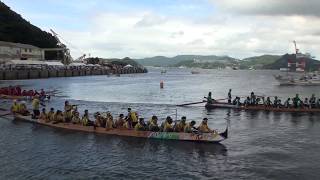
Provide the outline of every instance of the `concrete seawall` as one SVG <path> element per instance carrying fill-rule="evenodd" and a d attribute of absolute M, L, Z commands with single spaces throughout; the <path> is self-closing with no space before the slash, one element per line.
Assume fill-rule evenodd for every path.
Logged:
<path fill-rule="evenodd" d="M 39 79 L 43 78 L 62 77 L 68 77 L 83 76 L 100 75 L 121 74 L 127 74 L 132 73 L 130 74 L 139 73 L 145 73 L 148 71 L 147 70 L 136 68 L 130 68 L 126 69 L 121 69 L 113 70 L 109 69 L 109 70 L 105 69 L 105 70 L 100 69 L 84 70 L 86 69 L 74 70 L 0 70 L 0 80 L 10 80 L 29 79 Z"/>

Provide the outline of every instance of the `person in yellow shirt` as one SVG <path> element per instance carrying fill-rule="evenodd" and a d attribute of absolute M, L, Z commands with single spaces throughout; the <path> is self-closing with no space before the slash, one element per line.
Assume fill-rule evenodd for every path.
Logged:
<path fill-rule="evenodd" d="M 204 133 L 209 133 L 213 132 L 208 126 L 207 121 L 209 120 L 207 118 L 203 118 L 203 120 L 198 128 L 199 132 Z"/>
<path fill-rule="evenodd" d="M 163 132 L 173 132 L 173 126 L 172 125 L 173 121 L 171 117 L 169 118 L 167 118 L 165 124 L 164 122 Z"/>
<path fill-rule="evenodd" d="M 54 108 L 51 108 L 47 115 L 48 119 L 46 120 L 49 122 L 53 122 L 54 120 L 55 115 Z"/>
<path fill-rule="evenodd" d="M 86 111 L 85 109 L 84 114 L 81 121 L 82 121 L 82 125 L 85 126 L 94 126 L 94 122 L 90 120 L 89 115 L 89 113 L 87 109 Z"/>
<path fill-rule="evenodd" d="M 46 110 L 47 109 L 43 108 L 41 114 L 40 112 L 39 120 L 43 121 L 48 122 L 49 117 L 48 119 L 48 113 L 47 115 Z"/>
<path fill-rule="evenodd" d="M 145 131 L 146 129 L 146 125 L 144 121 L 144 118 L 139 118 L 139 122 L 135 125 L 135 128 L 134 126 L 135 131 Z"/>
<path fill-rule="evenodd" d="M 54 120 L 53 123 L 55 124 L 64 122 L 64 117 L 62 111 L 58 110 L 57 111 L 54 116 Z"/>
<path fill-rule="evenodd" d="M 176 133 L 177 132 L 184 132 L 184 129 L 186 125 L 186 118 L 184 115 L 181 119 L 181 121 L 176 125 L 174 129 Z"/>
<path fill-rule="evenodd" d="M 194 126 L 196 123 L 195 121 L 192 121 L 186 125 L 184 129 L 185 134 L 186 133 L 190 133 L 194 132 L 195 129 Z"/>
<path fill-rule="evenodd" d="M 73 112 L 72 123 L 75 124 L 80 124 L 81 121 L 79 112 L 78 111 L 74 111 L 76 112 Z"/>
<path fill-rule="evenodd" d="M 72 111 L 73 107 L 74 106 L 70 105 L 69 101 L 65 101 L 64 112 L 65 123 L 66 122 L 71 122 L 72 118 Z"/>
<path fill-rule="evenodd" d="M 111 129 L 115 127 L 113 119 L 113 117 L 110 112 L 107 112 L 106 128 L 107 129 Z"/>
<path fill-rule="evenodd" d="M 135 126 L 138 122 L 138 116 L 136 112 L 132 111 L 132 109 L 130 108 L 128 108 L 128 112 L 127 119 L 129 122 L 130 128 L 136 127 Z"/>
<path fill-rule="evenodd" d="M 40 109 L 39 111 L 40 107 L 40 102 L 39 97 L 37 94 L 32 101 L 33 115 L 32 117 L 33 119 L 37 119 L 38 118 L 40 114 Z"/>
<path fill-rule="evenodd" d="M 152 117 L 148 123 L 148 129 L 149 131 L 158 132 L 160 129 L 157 122 L 158 120 L 157 116 L 152 116 Z"/>
<path fill-rule="evenodd" d="M 19 105 L 17 101 L 18 100 L 13 100 L 13 103 L 11 107 L 11 112 L 14 114 L 19 112 Z"/>
<path fill-rule="evenodd" d="M 19 108 L 18 113 L 24 116 L 26 116 L 30 115 L 30 113 L 27 109 L 26 103 L 27 102 L 23 101 L 19 104 Z"/>

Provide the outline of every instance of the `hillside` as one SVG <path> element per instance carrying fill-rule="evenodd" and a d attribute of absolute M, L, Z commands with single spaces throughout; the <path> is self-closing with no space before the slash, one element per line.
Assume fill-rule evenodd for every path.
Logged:
<path fill-rule="evenodd" d="M 237 60 L 233 58 L 228 56 L 219 56 L 211 55 L 207 56 L 197 55 L 180 55 L 173 57 L 157 56 L 149 58 L 140 59 L 136 59 L 137 62 L 145 66 L 155 66 L 162 67 L 175 66 L 179 63 L 184 62 L 182 61 L 188 62 L 196 60 L 202 63 L 223 62 L 235 61 Z"/>
<path fill-rule="evenodd" d="M 271 64 L 273 63 L 281 57 L 280 55 L 263 55 L 261 56 L 256 56 L 243 59 L 240 62 L 240 68 L 243 69 L 247 69 L 251 67 L 253 67 L 255 69 L 259 69 L 263 67 L 265 65 Z"/>
<path fill-rule="evenodd" d="M 295 59 L 295 54 L 286 54 L 282 56 L 277 60 L 273 63 L 264 65 L 263 68 L 266 69 L 274 69 L 279 70 L 281 68 L 286 68 L 288 63 L 288 60 L 294 61 L 296 58 Z M 305 58 L 306 62 L 306 69 L 307 71 L 311 71 L 318 70 L 318 69 L 320 65 L 320 61 L 310 58 Z"/>
<path fill-rule="evenodd" d="M 0 41 L 6 41 L 18 43 L 29 44 L 42 48 L 53 48 L 57 46 L 57 42 L 53 36 L 50 33 L 43 31 L 39 28 L 31 24 L 27 21 L 21 17 L 22 16 L 18 14 L 10 9 L 10 8 L 0 1 Z"/>

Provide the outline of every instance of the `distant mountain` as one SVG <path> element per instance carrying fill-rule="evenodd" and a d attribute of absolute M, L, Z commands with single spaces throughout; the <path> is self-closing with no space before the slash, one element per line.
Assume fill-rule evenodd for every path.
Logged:
<path fill-rule="evenodd" d="M 255 69 L 260 69 L 265 65 L 271 64 L 273 63 L 281 57 L 280 55 L 264 55 L 260 56 L 256 56 L 243 59 L 240 62 L 240 68 L 243 69 L 247 69 L 251 67 L 253 67 Z"/>
<path fill-rule="evenodd" d="M 270 64 L 267 64 L 262 67 L 265 69 L 275 69 L 279 70 L 281 68 L 287 68 L 288 64 L 288 60 L 295 62 L 296 58 L 295 54 L 286 54 L 282 56 L 274 62 Z M 304 58 L 306 62 L 306 71 L 314 71 L 319 69 L 320 65 L 320 61 L 317 60 L 312 58 Z"/>
<path fill-rule="evenodd" d="M 188 62 L 192 61 L 202 63 L 219 62 L 223 62 L 236 61 L 236 59 L 228 56 L 219 56 L 211 55 L 207 56 L 197 55 L 180 55 L 173 57 L 157 56 L 149 58 L 140 59 L 136 59 L 137 62 L 145 66 L 156 66 L 160 67 L 175 66 L 179 63 L 183 62 L 184 61 Z"/>

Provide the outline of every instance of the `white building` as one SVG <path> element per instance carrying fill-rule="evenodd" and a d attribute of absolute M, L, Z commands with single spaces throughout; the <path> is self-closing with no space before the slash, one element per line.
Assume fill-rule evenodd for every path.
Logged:
<path fill-rule="evenodd" d="M 12 60 L 18 60 L 16 59 L 25 60 L 44 60 L 44 52 L 41 48 L 31 45 L 27 44 L 15 43 L 10 42 L 0 41 L 0 62 L 4 63 L 5 62 Z"/>

